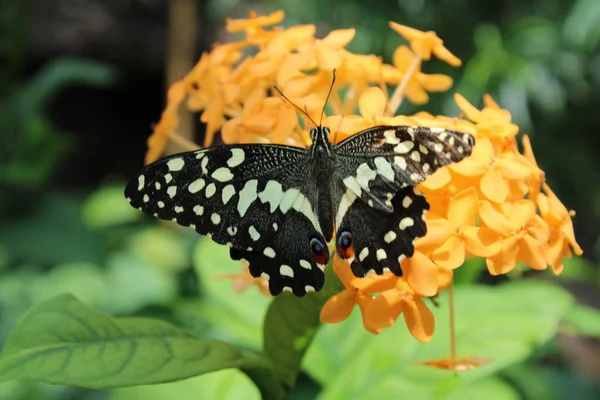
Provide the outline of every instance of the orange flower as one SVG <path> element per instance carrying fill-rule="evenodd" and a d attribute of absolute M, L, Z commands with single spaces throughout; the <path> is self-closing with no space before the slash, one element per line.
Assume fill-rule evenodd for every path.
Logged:
<path fill-rule="evenodd" d="M 376 327 L 365 319 L 366 311 L 373 298 L 368 293 L 384 290 L 393 286 L 397 278 L 392 273 L 385 273 L 383 276 L 371 275 L 361 279 L 355 277 L 350 270 L 350 265 L 341 259 L 334 255 L 333 266 L 334 270 L 346 288 L 346 289 L 327 300 L 321 311 L 320 320 L 325 323 L 337 323 L 346 319 L 350 314 L 355 304 L 359 306 L 363 317 L 363 322 L 365 329 L 373 333 L 378 333 L 382 330 Z"/>
<path fill-rule="evenodd" d="M 393 289 L 387 290 L 378 295 L 369 305 L 366 310 L 365 324 L 373 327 L 377 329 L 382 329 L 391 326 L 400 315 L 403 314 L 405 322 L 411 334 L 417 339 L 423 342 L 429 342 L 433 334 L 435 323 L 433 314 L 425 304 L 420 296 L 402 279 L 398 279 L 396 285 Z"/>
<path fill-rule="evenodd" d="M 450 166 L 449 168 L 461 176 L 472 179 L 480 179 L 479 185 L 482 194 L 489 200 L 497 203 L 501 203 L 507 200 L 510 191 L 509 180 L 525 180 L 531 173 L 531 166 L 522 158 L 512 153 L 508 153 L 501 155 L 496 155 L 491 139 L 487 137 L 478 138 L 471 157 Z"/>
<path fill-rule="evenodd" d="M 564 267 L 563 258 L 571 258 L 571 247 L 577 256 L 583 253 L 575 238 L 573 224 L 571 218 L 575 212 L 570 213 L 550 189 L 549 186 L 544 184 L 544 190 L 547 194 L 540 193 L 537 198 L 541 216 L 547 222 L 550 227 L 550 236 L 547 250 L 548 262 L 555 274 L 560 274 Z"/>
<path fill-rule="evenodd" d="M 411 74 L 412 78 L 408 80 L 405 89 L 406 97 L 414 104 L 425 104 L 429 99 L 427 92 L 440 92 L 448 90 L 454 81 L 448 76 L 440 74 L 425 74 L 419 71 L 420 67 L 413 67 L 411 66 L 418 60 L 414 53 L 406 46 L 400 46 L 395 51 L 393 57 L 393 65 L 403 74 L 399 75 Z M 392 81 L 389 83 L 400 83 L 400 78 L 396 82 Z M 414 68 L 414 72 L 410 69 Z"/>
<path fill-rule="evenodd" d="M 539 270 L 546 269 L 548 263 L 546 257 L 545 246 L 548 242 L 549 236 L 549 229 L 547 223 L 536 213 L 535 204 L 530 200 L 520 200 L 513 204 L 500 204 L 500 210 L 495 209 L 488 201 L 480 201 L 478 208 L 480 216 L 485 225 L 502 236 L 502 251 L 498 254 L 490 257 L 486 260 L 489 271 L 494 275 L 507 273 L 513 269 L 518 261 L 522 261 L 530 267 Z"/>
<path fill-rule="evenodd" d="M 409 41 L 411 47 L 414 52 L 420 55 L 423 59 L 427 61 L 431 59 L 432 54 L 438 58 L 453 66 L 459 66 L 463 63 L 447 49 L 443 45 L 443 41 L 432 31 L 424 32 L 393 22 L 388 23 L 392 29 Z"/>
<path fill-rule="evenodd" d="M 455 92 L 454 99 L 458 106 L 468 119 L 476 123 L 477 131 L 479 135 L 494 138 L 512 138 L 518 133 L 518 127 L 511 123 L 511 116 L 509 112 L 500 108 L 489 96 L 486 97 L 487 105 L 484 109 L 480 111 L 468 102 L 464 97 Z"/>
<path fill-rule="evenodd" d="M 423 251 L 430 253 L 437 264 L 450 269 L 459 268 L 464 262 L 466 254 L 482 257 L 490 257 L 499 253 L 501 249 L 500 236 L 491 229 L 485 226 L 480 227 L 476 226 L 478 197 L 478 193 L 472 186 L 455 194 L 449 203 L 447 219 L 443 218 L 428 218 L 427 225 L 429 234 L 417 242 L 417 246 Z"/>
<path fill-rule="evenodd" d="M 239 293 L 243 292 L 249 289 L 250 287 L 255 286 L 259 289 L 260 292 L 267 296 L 271 295 L 270 294 L 268 286 L 268 281 L 261 277 L 257 278 L 253 277 L 250 273 L 247 265 L 243 265 L 242 268 L 243 272 L 239 274 L 221 274 L 214 277 L 217 279 L 228 279 L 232 281 L 232 285 L 235 291 Z"/>
<path fill-rule="evenodd" d="M 147 163 L 159 159 L 169 141 L 186 151 L 196 147 L 177 135 L 179 107 L 184 104 L 188 109 L 200 113 L 200 118 L 207 126 L 204 145 L 209 146 L 219 130 L 225 143 L 279 143 L 302 147 L 310 143 L 309 125 L 272 87 L 276 84 L 290 100 L 318 122 L 329 91 L 333 70 L 337 70 L 337 79 L 330 96 L 324 121 L 340 140 L 377 125 L 407 125 L 449 129 L 473 134 L 476 140 L 473 154 L 461 162 L 440 169 L 419 185 L 431 206 L 426 218 L 428 234 L 416 241 L 414 255 L 402 262 L 403 277 L 397 277 L 390 272 L 356 279 L 347 263 L 334 256 L 333 269 L 346 288 L 328 300 L 321 311 L 321 321 L 335 324 L 346 319 L 357 304 L 366 330 L 376 333 L 392 325 L 401 314 L 413 336 L 422 341 L 430 341 L 434 327 L 433 315 L 422 298 L 434 296 L 451 284 L 453 273 L 469 257 L 485 257 L 489 272 L 495 275 L 510 272 L 520 260 L 536 270 L 550 267 L 558 275 L 564 267 L 562 258 L 582 253 L 573 233 L 572 215 L 544 182 L 544 173 L 537 164 L 528 137 L 523 136 L 523 155 L 519 151 L 516 138 L 519 128 L 511 122 L 510 112 L 502 108 L 488 95 L 484 96 L 482 110 L 476 108 L 461 95 L 455 94 L 454 99 L 466 119 L 430 114 L 423 110 L 411 116 L 395 114 L 405 97 L 415 104 L 426 104 L 430 92 L 449 90 L 453 80 L 445 75 L 421 73 L 421 65 L 434 56 L 456 67 L 462 62 L 443 46 L 443 41 L 433 32 L 424 32 L 391 22 L 390 27 L 409 41 L 409 46 L 401 45 L 394 52 L 393 65 L 386 64 L 375 54 L 352 54 L 346 47 L 356 34 L 354 29 L 334 30 L 321 39 L 315 38 L 316 26 L 311 24 L 285 28 L 274 26 L 282 22 L 285 14 L 279 11 L 266 16 L 251 13 L 249 19 L 227 20 L 227 32 L 244 32 L 244 39 L 216 46 L 202 55 L 191 71 L 169 88 L 167 105 L 148 142 Z M 264 292 L 265 282 L 246 275 L 228 275 L 237 291 L 255 284 Z"/>

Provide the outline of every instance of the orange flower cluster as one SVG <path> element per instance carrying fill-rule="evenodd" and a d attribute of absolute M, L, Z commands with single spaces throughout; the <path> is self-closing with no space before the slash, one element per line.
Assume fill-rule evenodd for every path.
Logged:
<path fill-rule="evenodd" d="M 449 52 L 434 32 L 423 32 L 391 22 L 390 27 L 408 41 L 409 46 L 401 45 L 395 51 L 392 64 L 385 64 L 378 56 L 353 54 L 344 48 L 354 38 L 354 29 L 335 30 L 322 39 L 315 38 L 315 26 L 270 27 L 283 21 L 283 11 L 266 16 L 251 15 L 249 19 L 227 21 L 227 32 L 244 34 L 240 40 L 215 47 L 203 55 L 187 76 L 170 86 L 167 106 L 148 143 L 147 163 L 161 156 L 168 139 L 177 142 L 178 109 L 185 100 L 187 108 L 201 113 L 201 119 L 207 126 L 204 147 L 212 143 L 216 132 L 221 131 L 223 143 L 276 143 L 304 146 L 310 143 L 306 125 L 290 105 L 282 101 L 271 87 L 277 84 L 292 102 L 303 106 L 314 120 L 318 120 L 332 79 L 332 71 L 336 68 L 337 78 L 324 123 L 337 133 L 338 141 L 365 129 L 378 125 L 405 125 L 437 127 L 467 132 L 475 136 L 476 144 L 472 156 L 459 163 L 440 169 L 419 186 L 431 206 L 427 219 L 428 234 L 416 242 L 416 254 L 402 263 L 403 277 L 396 277 L 390 273 L 360 279 L 353 276 L 347 263 L 335 257 L 333 267 L 346 289 L 328 300 L 321 313 L 321 321 L 332 323 L 343 321 L 357 304 L 362 314 L 365 328 L 375 334 L 392 325 L 401 314 L 414 337 L 422 341 L 429 341 L 434 331 L 434 317 L 422 299 L 437 294 L 452 282 L 452 271 L 471 257 L 484 257 L 490 273 L 495 275 L 510 272 L 520 261 L 537 271 L 549 267 L 558 275 L 563 269 L 563 257 L 583 253 L 575 240 L 571 219 L 572 215 L 544 182 L 544 174 L 537 165 L 527 136 L 523 136 L 523 155 L 519 152 L 516 137 L 519 128 L 511 122 L 510 112 L 499 107 L 488 95 L 484 99 L 484 108 L 480 111 L 457 93 L 454 99 L 467 119 L 436 116 L 423 112 L 410 116 L 395 114 L 404 98 L 417 105 L 428 102 L 428 93 L 449 90 L 453 80 L 445 75 L 421 73 L 421 64 L 434 56 L 453 66 L 459 66 L 462 62 Z M 389 96 L 388 87 L 395 88 Z"/>

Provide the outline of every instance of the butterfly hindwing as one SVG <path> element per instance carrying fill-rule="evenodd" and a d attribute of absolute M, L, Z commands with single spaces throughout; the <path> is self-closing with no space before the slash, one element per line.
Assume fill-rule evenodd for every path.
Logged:
<path fill-rule="evenodd" d="M 305 288 L 319 290 L 323 283 L 323 271 L 311 257 L 310 238 L 315 237 L 324 242 L 316 212 L 311 205 L 315 203 L 316 191 L 311 181 L 306 150 L 287 146 L 267 145 L 232 145 L 212 148 L 169 156 L 146 167 L 125 189 L 125 195 L 133 206 L 162 219 L 174 221 L 181 225 L 190 227 L 199 233 L 210 236 L 215 242 L 230 245 L 233 258 L 248 260 L 251 273 L 255 276 L 268 275 L 272 293 L 282 291 L 285 286 L 290 287 L 296 295 L 303 295 Z M 287 281 L 293 277 L 299 278 L 297 285 Z"/>
<path fill-rule="evenodd" d="M 470 154 L 474 144 L 472 136 L 464 133 L 438 128 L 399 126 L 378 126 L 358 133 L 335 146 L 335 168 L 345 186 L 351 190 L 371 207 L 388 212 L 393 212 L 392 199 L 397 191 L 405 187 L 417 185 L 441 167 L 461 160 Z"/>
<path fill-rule="evenodd" d="M 381 274 L 388 270 L 399 276 L 403 274 L 400 266 L 403 259 L 413 256 L 414 250 L 414 241 L 426 234 L 425 215 L 430 206 L 416 188 L 408 186 L 398 191 L 391 202 L 395 213 L 389 214 L 384 211 L 373 208 L 356 197 L 352 191 L 348 190 L 342 199 L 340 205 L 344 208 L 341 220 L 337 221 L 336 242 L 336 248 L 340 257 L 348 261 L 355 276 L 362 277 L 371 272 Z M 341 242 L 341 236 L 349 233 L 351 237 L 351 245 L 345 250 Z"/>

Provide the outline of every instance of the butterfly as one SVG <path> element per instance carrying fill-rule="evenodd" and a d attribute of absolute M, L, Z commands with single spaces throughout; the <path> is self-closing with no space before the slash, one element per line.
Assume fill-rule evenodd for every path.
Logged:
<path fill-rule="evenodd" d="M 461 160 L 471 154 L 475 139 L 469 134 L 444 129 L 415 126 L 378 126 L 361 131 L 336 144 L 330 140 L 330 128 L 313 122 L 315 127 L 310 131 L 311 145 L 305 148 L 274 144 L 236 144 L 219 146 L 168 156 L 147 166 L 125 187 L 125 196 L 132 206 L 161 219 L 174 221 L 229 247 L 231 259 L 246 261 L 252 276 L 266 278 L 272 296 L 287 291 L 302 298 L 306 293 L 320 290 L 324 284 L 324 269 L 330 258 L 328 243 L 334 238 L 337 255 L 349 263 L 353 274 L 358 277 L 390 271 L 400 277 L 402 273 L 401 262 L 414 254 L 414 241 L 426 234 L 425 213 L 430 207 L 416 186 L 441 167 Z"/>

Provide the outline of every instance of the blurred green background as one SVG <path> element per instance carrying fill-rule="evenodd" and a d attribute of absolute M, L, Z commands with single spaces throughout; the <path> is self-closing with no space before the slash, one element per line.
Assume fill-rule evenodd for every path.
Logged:
<path fill-rule="evenodd" d="M 5 0 L 0 6 L 0 334 L 0 344 L 28 308 L 59 293 L 70 292 L 89 305 L 113 315 L 143 315 L 165 319 L 204 335 L 222 338 L 252 349 L 260 343 L 260 326 L 267 299 L 254 292 L 235 296 L 228 282 L 215 279 L 213 274 L 239 272 L 237 264 L 228 259 L 227 252 L 188 232 L 155 221 L 130 208 L 122 195 L 123 184 L 141 168 L 146 140 L 164 105 L 165 84 L 186 72 L 184 67 L 215 41 L 227 41 L 223 29 L 225 17 L 243 18 L 252 10 L 265 14 L 281 8 L 286 12 L 285 25 L 316 23 L 320 38 L 333 29 L 356 27 L 356 37 L 349 47 L 352 52 L 380 54 L 387 62 L 401 39 L 387 27 L 390 20 L 424 30 L 434 30 L 465 64 L 456 70 L 436 61 L 424 65 L 424 72 L 449 74 L 456 80 L 451 92 L 432 95 L 427 112 L 459 115 L 451 94 L 456 91 L 478 106 L 486 92 L 511 112 L 521 131 L 531 135 L 534 151 L 551 187 L 568 208 L 576 210 L 575 231 L 585 257 L 567 261 L 564 274 L 558 279 L 542 274 L 570 291 L 581 306 L 561 324 L 555 338 L 503 367 L 463 398 L 534 399 L 600 399 L 600 324 L 597 312 L 600 304 L 600 0 L 498 0 L 483 2 L 476 0 L 311 0 L 255 1 L 221 0 L 200 1 L 184 0 Z M 0 400 L 77 399 L 90 400 L 236 398 L 257 396 L 249 380 L 233 370 L 170 385 L 110 391 L 95 391 L 25 382 L 0 383 Z M 326 369 L 314 369 L 322 360 L 315 350 L 293 396 L 310 399 L 325 388 L 334 394 Z M 457 272 L 457 281 L 465 287 L 475 282 L 494 285 L 503 279 L 490 279 L 478 262 Z M 355 319 L 327 331 L 317 346 L 324 346 L 336 330 L 366 344 L 371 340 Z M 337 367 L 348 374 L 358 367 L 340 352 Z M 184 61 L 177 62 L 178 53 L 177 42 L 181 39 Z M 403 103 L 402 114 L 421 110 Z M 394 331 L 406 341 L 403 323 Z M 552 299 L 538 299 L 552 309 Z M 177 15 L 192 16 L 177 24 Z M 202 134 L 202 126 L 195 124 L 198 139 Z M 384 370 L 399 376 L 402 371 Z M 403 352 L 408 360 L 415 353 Z"/>

